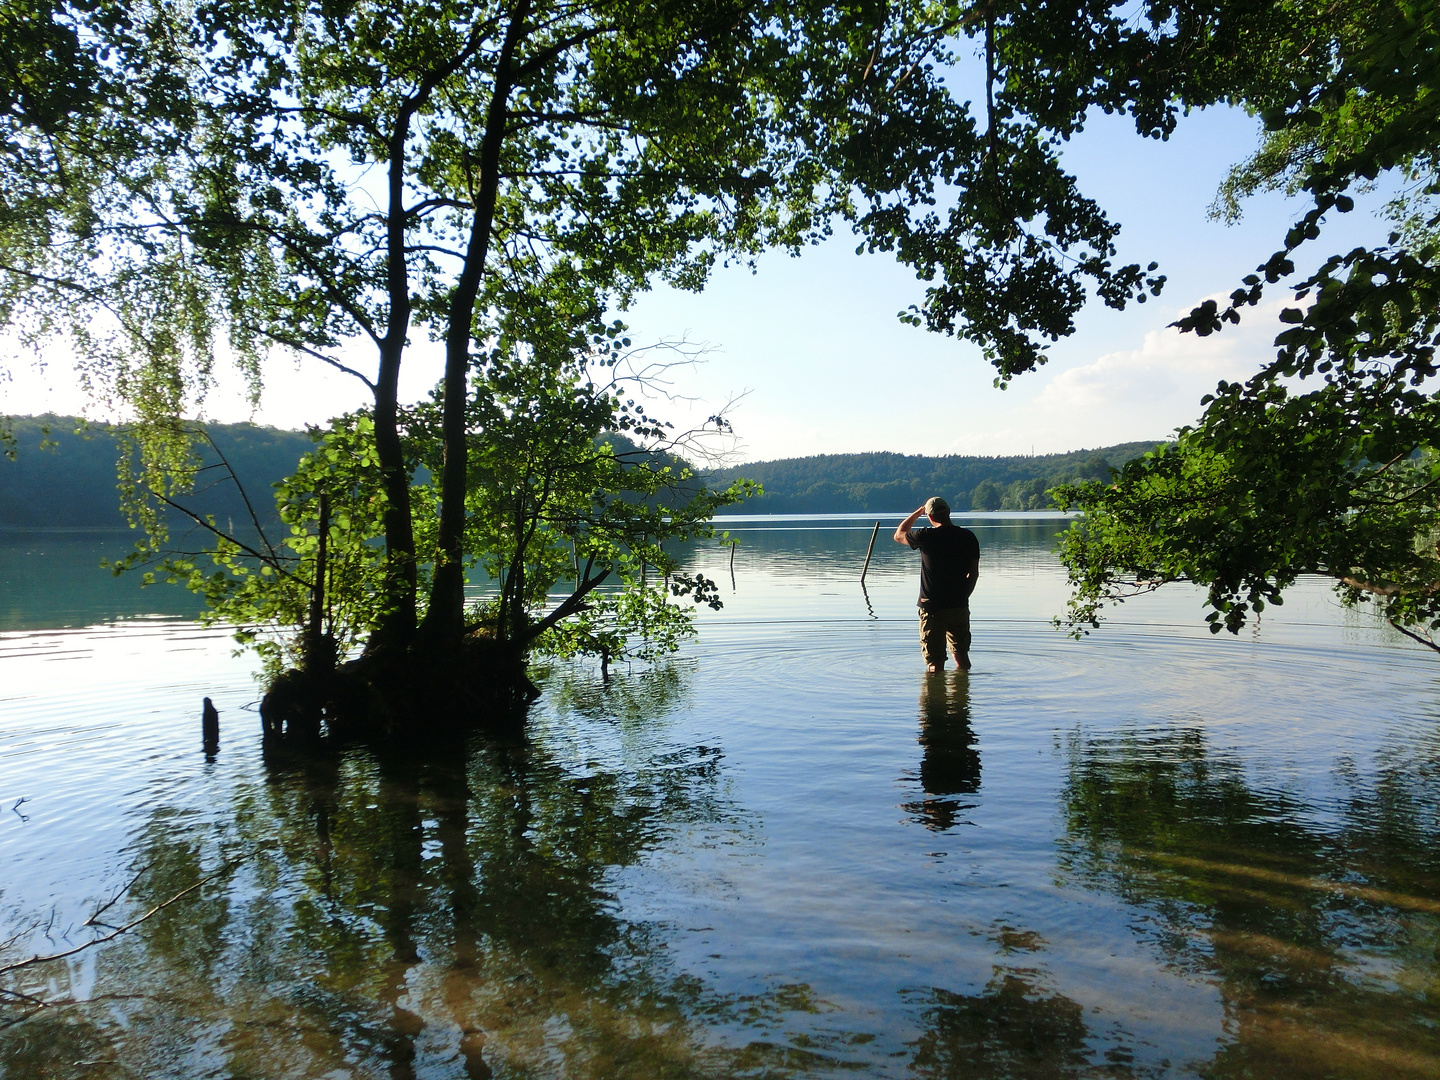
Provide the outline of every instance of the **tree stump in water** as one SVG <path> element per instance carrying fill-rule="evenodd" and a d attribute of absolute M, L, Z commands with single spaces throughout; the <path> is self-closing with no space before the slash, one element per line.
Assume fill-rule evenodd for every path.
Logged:
<path fill-rule="evenodd" d="M 219 750 L 219 719 L 218 712 L 209 697 L 204 697 L 202 708 L 202 735 L 204 752 L 208 756 L 214 756 Z"/>

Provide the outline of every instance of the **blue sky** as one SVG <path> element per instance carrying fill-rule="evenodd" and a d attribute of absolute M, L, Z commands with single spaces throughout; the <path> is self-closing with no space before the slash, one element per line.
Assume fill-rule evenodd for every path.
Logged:
<path fill-rule="evenodd" d="M 1076 335 L 1053 346 L 1047 366 L 998 391 L 977 348 L 901 324 L 896 313 L 922 298 L 923 286 L 886 256 L 857 256 L 848 233 L 796 258 L 773 252 L 749 268 L 718 269 L 706 291 L 697 295 L 662 288 L 643 297 L 625 317 L 637 342 L 685 340 L 706 350 L 702 363 L 672 371 L 674 401 L 656 400 L 652 410 L 684 426 L 738 397 L 730 412 L 738 440 L 729 450 L 735 460 L 883 450 L 930 454 L 1048 453 L 1161 437 L 1198 415 L 1199 399 L 1221 379 L 1244 378 L 1267 357 L 1283 292 L 1238 327 L 1202 340 L 1167 329 L 1167 324 L 1206 296 L 1225 294 L 1277 247 L 1304 203 L 1273 194 L 1253 198 L 1237 226 L 1209 220 L 1206 213 L 1227 170 L 1256 147 L 1258 122 L 1236 110 L 1214 109 L 1184 118 L 1168 143 L 1139 139 L 1124 118 L 1099 116 L 1066 148 L 1065 159 L 1086 192 L 1122 223 L 1121 260 L 1159 263 L 1170 279 L 1161 298 L 1117 313 L 1094 302 L 1081 314 Z M 274 357 L 257 421 L 296 428 L 364 403 L 363 386 L 327 369 Z M 81 412 L 87 407 L 63 358 L 52 355 L 44 373 L 18 365 L 5 392 L 5 412 Z M 1342 250 L 1384 232 L 1374 216 L 1378 195 L 1326 229 L 1325 250 Z M 401 395 L 419 398 L 439 379 L 439 351 L 420 344 L 408 357 Z M 207 415 L 224 421 L 252 418 L 235 379 L 225 378 L 205 403 Z M 349 355 L 366 369 L 374 367 L 368 346 L 357 345 Z"/>
<path fill-rule="evenodd" d="M 1234 227 L 1208 219 L 1208 209 L 1230 165 L 1251 153 L 1258 139 L 1258 122 L 1236 110 L 1213 110 L 1187 117 L 1169 142 L 1141 140 L 1123 118 L 1100 116 L 1066 151 L 1066 161 L 1088 193 L 1124 226 L 1119 251 L 1123 261 L 1158 260 L 1169 279 L 1161 298 L 1116 312 L 1094 302 L 1079 316 L 1076 335 L 1053 346 L 1047 366 L 998 391 L 977 347 L 899 324 L 896 313 L 921 297 L 923 289 L 904 268 L 881 256 L 855 257 L 853 240 L 844 236 L 795 260 L 775 254 L 761 260 L 756 274 L 735 270 L 719 273 L 703 296 L 658 292 L 639 303 L 630 320 L 640 332 L 708 342 L 715 350 L 687 381 L 711 403 L 748 389 L 733 413 L 746 460 L 820 453 L 889 450 L 917 453 L 1011 454 L 1055 452 L 1163 436 L 1198 415 L 1200 398 L 1222 378 L 1243 378 L 1268 357 L 1284 292 L 1272 292 L 1267 308 L 1220 334 L 1201 340 L 1166 327 L 1205 296 L 1226 294 L 1274 250 L 1305 203 L 1276 194 L 1255 197 Z M 1382 231 L 1372 212 L 1377 198 L 1326 229 L 1326 250 L 1343 250 Z"/>

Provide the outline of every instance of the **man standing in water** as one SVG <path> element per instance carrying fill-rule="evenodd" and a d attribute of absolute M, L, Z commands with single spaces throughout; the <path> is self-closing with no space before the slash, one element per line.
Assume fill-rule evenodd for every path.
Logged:
<path fill-rule="evenodd" d="M 921 580 L 919 598 L 919 623 L 922 648 L 929 672 L 940 672 L 944 667 L 947 642 L 960 671 L 968 671 L 971 667 L 968 653 L 971 641 L 968 601 L 978 579 L 979 555 L 978 541 L 972 532 L 951 523 L 949 505 L 940 497 L 932 497 L 920 508 L 911 513 L 894 532 L 894 540 L 921 552 Z M 917 530 L 912 527 L 920 516 L 928 517 L 933 527 Z"/>

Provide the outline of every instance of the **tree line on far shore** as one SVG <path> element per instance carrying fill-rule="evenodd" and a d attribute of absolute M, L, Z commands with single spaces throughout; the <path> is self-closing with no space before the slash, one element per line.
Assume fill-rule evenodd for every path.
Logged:
<path fill-rule="evenodd" d="M 945 498 L 956 512 L 1055 509 L 1048 492 L 1059 485 L 1088 480 L 1109 481 L 1111 471 L 1155 448 L 1156 442 L 1136 442 L 1059 454 L 1018 456 L 920 456 L 885 452 L 809 456 L 738 465 L 713 474 L 714 481 L 723 482 L 742 477 L 761 483 L 765 493 L 746 502 L 743 511 L 764 513 L 885 512 L 912 509 L 934 494 Z"/>
<path fill-rule="evenodd" d="M 956 512 L 1053 509 L 1048 491 L 1060 483 L 1108 479 L 1110 471 L 1154 448 L 1154 443 L 1138 442 L 1062 454 L 998 457 L 958 456 L 933 457 L 887 453 L 825 455 L 745 464 L 712 473 L 711 481 L 722 486 L 739 477 L 760 482 L 765 492 L 736 508 L 744 512 L 787 513 L 858 511 L 886 512 L 911 508 L 935 493 L 947 498 Z M 113 431 L 102 425 L 83 426 L 75 416 L 16 417 L 12 430 L 18 451 L 14 460 L 0 460 L 0 528 L 106 528 L 126 525 L 117 500 L 116 442 Z M 209 424 L 206 428 L 214 445 L 202 448 L 201 463 L 218 466 L 222 453 L 241 480 L 256 512 L 267 525 L 277 519 L 272 489 L 314 445 L 306 433 L 248 424 Z M 212 482 L 199 481 L 193 505 L 223 523 L 245 523 L 250 512 L 236 487 L 216 467 Z"/>
<path fill-rule="evenodd" d="M 0 459 L 0 528 L 116 528 L 128 525 L 118 494 L 117 459 L 121 451 L 117 431 L 105 424 L 88 424 L 74 416 L 47 415 L 13 418 L 10 422 L 14 459 Z M 224 471 L 220 455 L 233 467 L 263 524 L 278 523 L 273 484 L 295 471 L 298 460 L 314 446 L 306 432 L 243 424 L 205 424 L 211 442 L 197 447 L 201 471 L 197 474 L 194 497 L 187 502 L 200 514 L 213 516 L 220 524 L 248 522 L 249 513 L 244 499 Z"/>

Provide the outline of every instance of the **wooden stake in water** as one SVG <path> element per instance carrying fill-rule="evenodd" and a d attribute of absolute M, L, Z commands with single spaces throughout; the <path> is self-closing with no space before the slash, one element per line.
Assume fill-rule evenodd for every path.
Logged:
<path fill-rule="evenodd" d="M 867 550 L 864 566 L 862 569 L 861 582 L 863 587 L 868 567 L 870 563 L 874 545 L 881 523 L 877 521 L 874 526 Z"/>
<path fill-rule="evenodd" d="M 219 747 L 219 720 L 218 711 L 209 697 L 204 697 L 202 708 L 202 734 L 204 754 L 212 758 L 217 754 Z"/>

